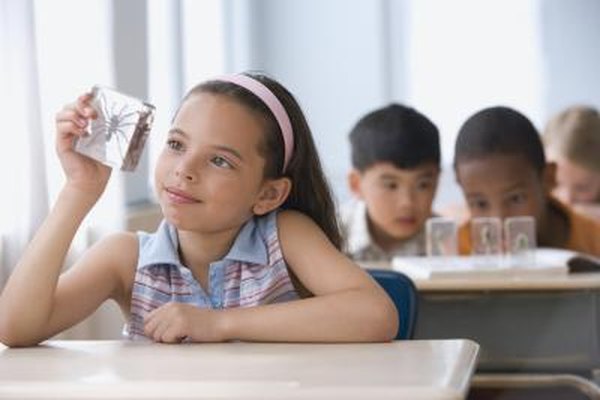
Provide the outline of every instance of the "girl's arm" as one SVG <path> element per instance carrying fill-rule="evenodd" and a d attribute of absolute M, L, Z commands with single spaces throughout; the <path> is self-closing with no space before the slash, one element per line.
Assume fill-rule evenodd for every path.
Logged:
<path fill-rule="evenodd" d="M 112 296 L 117 297 L 121 281 L 117 273 L 114 249 L 126 243 L 113 238 L 101 242 L 82 259 L 79 266 L 59 280 L 59 275 L 66 255 L 75 234 L 82 221 L 104 190 L 110 174 L 109 168 L 74 151 L 73 146 L 74 138 L 83 134 L 89 118 L 94 116 L 94 112 L 89 105 L 90 95 L 83 95 L 77 103 L 66 107 L 57 114 L 57 134 L 56 149 L 66 175 L 67 181 L 50 213 L 19 261 L 0 297 L 0 341 L 7 345 L 16 346 L 32 345 L 72 325 L 90 313 L 106 298 Z"/>
<path fill-rule="evenodd" d="M 65 225 L 73 223 L 74 216 L 71 212 L 61 217 L 62 211 L 69 202 L 60 198 L 66 195 L 63 192 L 52 211 L 34 238 L 12 274 L 0 298 L 0 342 L 9 346 L 31 346 L 49 338 L 81 321 L 94 312 L 105 300 L 112 298 L 125 308 L 129 300 L 128 286 L 137 260 L 137 239 L 133 233 L 120 233 L 106 237 L 93 246 L 67 271 L 61 275 L 62 264 L 70 241 L 66 236 Z"/>
<path fill-rule="evenodd" d="M 287 211 L 278 214 L 279 237 L 286 262 L 303 285 L 315 295 L 314 297 L 290 302 L 246 308 L 234 308 L 223 310 L 201 309 L 187 304 L 169 303 L 153 311 L 145 320 L 145 334 L 157 341 L 177 342 L 187 337 L 193 341 L 216 341 L 231 340 L 311 342 L 364 342 L 387 341 L 393 339 L 397 332 L 398 320 L 396 308 L 387 295 L 367 274 L 338 251 L 312 220 L 297 212 Z"/>
<path fill-rule="evenodd" d="M 348 342 L 360 342 L 387 341 L 393 339 L 397 332 L 398 322 L 397 310 L 387 295 L 369 275 L 353 263 L 336 249 L 312 220 L 302 214 L 290 211 L 279 213 L 278 223 L 281 246 L 287 264 L 305 287 L 313 293 L 314 297 L 297 301 L 242 309 L 231 309 L 223 312 L 225 334 L 228 339 L 271 341 Z"/>

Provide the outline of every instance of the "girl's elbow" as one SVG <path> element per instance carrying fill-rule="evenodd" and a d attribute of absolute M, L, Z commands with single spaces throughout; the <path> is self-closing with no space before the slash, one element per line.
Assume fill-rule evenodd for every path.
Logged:
<path fill-rule="evenodd" d="M 0 343 L 5 346 L 12 348 L 19 347 L 25 347 L 17 340 L 16 340 L 9 336 L 3 335 L 5 334 L 0 334 Z"/>
<path fill-rule="evenodd" d="M 6 346 L 11 347 L 21 347 L 21 343 L 19 343 L 18 337 L 7 327 L 0 323 L 0 343 L 1 343 Z"/>
<path fill-rule="evenodd" d="M 29 347 L 38 345 L 40 341 L 30 340 L 24 340 L 18 336 L 14 335 L 8 335 L 3 332 L 0 332 L 0 343 L 8 347 L 12 348 L 25 347 Z"/>
<path fill-rule="evenodd" d="M 386 296 L 377 295 L 373 300 L 367 310 L 368 314 L 369 322 L 370 327 L 367 340 L 374 342 L 386 342 L 394 340 L 397 334 L 399 326 L 399 321 L 398 312 L 392 301 Z"/>
<path fill-rule="evenodd" d="M 25 347 L 38 345 L 39 341 L 33 340 L 30 337 L 29 339 L 17 329 L 16 330 L 15 326 L 4 319 L 0 318 L 0 343 L 8 347 Z"/>
<path fill-rule="evenodd" d="M 390 341 L 394 340 L 397 334 L 399 327 L 399 319 L 398 312 L 394 304 L 390 301 L 387 298 L 383 305 L 382 303 L 380 314 L 379 312 L 379 324 L 380 328 L 378 333 L 379 339 L 378 341 Z"/>
<path fill-rule="evenodd" d="M 5 317 L 4 319 L 1 315 L 0 318 L 0 343 L 6 346 L 13 347 L 15 346 L 11 345 L 14 343 L 13 336 L 9 325 Z"/>

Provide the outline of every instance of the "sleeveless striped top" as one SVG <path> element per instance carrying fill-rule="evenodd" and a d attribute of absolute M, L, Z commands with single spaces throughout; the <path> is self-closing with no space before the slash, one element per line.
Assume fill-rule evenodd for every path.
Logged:
<path fill-rule="evenodd" d="M 134 340 L 144 339 L 143 324 L 145 316 L 157 307 L 170 302 L 192 304 L 198 307 L 218 309 L 222 308 L 247 307 L 293 300 L 300 298 L 293 285 L 286 265 L 283 259 L 276 224 L 277 213 L 274 211 L 262 217 L 254 217 L 243 226 L 228 253 L 223 259 L 214 262 L 209 265 L 209 291 L 205 291 L 195 279 L 189 269 L 181 263 L 178 253 L 178 238 L 176 228 L 163 220 L 156 232 L 151 234 L 139 231 L 139 255 L 132 292 L 130 319 L 124 330 L 124 335 Z"/>

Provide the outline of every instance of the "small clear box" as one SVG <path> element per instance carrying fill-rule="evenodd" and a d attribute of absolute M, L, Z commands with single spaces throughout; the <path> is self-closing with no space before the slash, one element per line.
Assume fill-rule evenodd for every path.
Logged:
<path fill-rule="evenodd" d="M 513 262 L 534 264 L 535 262 L 536 236 L 536 230 L 535 219 L 530 216 L 522 216 L 518 217 L 510 217 L 504 220 L 504 232 L 506 243 L 506 254 L 513 258 Z"/>
<path fill-rule="evenodd" d="M 475 255 L 497 255 L 501 254 L 503 250 L 502 235 L 502 226 L 501 219 L 496 217 L 479 217 L 473 219 L 471 223 L 471 233 L 472 253 Z"/>
<path fill-rule="evenodd" d="M 443 217 L 434 217 L 428 219 L 426 223 L 426 248 L 427 256 L 455 256 L 458 254 L 457 227 L 456 221 L 452 219 Z"/>
<path fill-rule="evenodd" d="M 155 107 L 138 99 L 106 87 L 93 86 L 91 104 L 97 112 L 97 118 L 91 121 L 89 134 L 79 139 L 75 146 L 75 150 L 111 167 L 120 169 L 124 171 L 134 171 L 137 166 L 153 123 Z"/>

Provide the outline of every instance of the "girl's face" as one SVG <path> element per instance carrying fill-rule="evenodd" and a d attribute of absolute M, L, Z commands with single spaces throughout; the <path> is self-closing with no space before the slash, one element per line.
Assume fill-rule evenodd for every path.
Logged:
<path fill-rule="evenodd" d="M 581 166 L 565 158 L 557 158 L 556 159 L 557 170 L 556 175 L 557 186 L 553 193 L 565 203 L 585 203 L 596 202 L 600 200 L 600 174 Z"/>
<path fill-rule="evenodd" d="M 253 215 L 254 208 L 260 197 L 263 187 L 263 172 L 266 161 L 258 150 L 263 137 L 264 128 L 260 118 L 235 101 L 225 96 L 205 93 L 191 95 L 182 105 L 173 122 L 164 148 L 158 160 L 155 175 L 155 188 L 165 218 L 179 229 L 199 231 L 207 233 L 236 229 Z"/>

